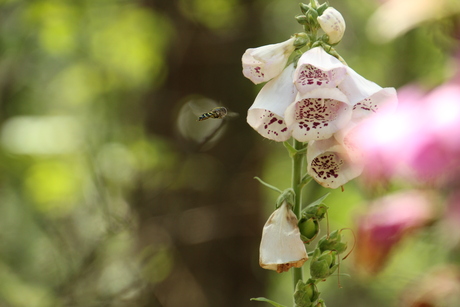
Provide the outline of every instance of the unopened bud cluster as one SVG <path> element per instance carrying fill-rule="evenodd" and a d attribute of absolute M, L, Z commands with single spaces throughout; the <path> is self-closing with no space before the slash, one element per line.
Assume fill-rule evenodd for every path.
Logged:
<path fill-rule="evenodd" d="M 300 25 L 304 26 L 305 32 L 309 34 L 309 40 L 315 43 L 317 32 L 320 28 L 325 34 L 321 37 L 321 41 L 330 45 L 334 45 L 340 42 L 344 34 L 346 27 L 345 21 L 341 13 L 332 7 L 328 7 L 327 2 L 317 6 L 314 1 L 313 4 L 308 4 L 300 3 L 302 14 L 296 16 L 295 18 Z"/>

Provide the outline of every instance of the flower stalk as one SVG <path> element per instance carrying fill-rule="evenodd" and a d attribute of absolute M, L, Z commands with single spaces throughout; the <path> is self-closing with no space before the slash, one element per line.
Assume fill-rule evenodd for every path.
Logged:
<path fill-rule="evenodd" d="M 303 182 L 302 184 L 303 175 L 302 171 L 305 158 L 305 154 L 304 154 L 307 144 L 293 139 L 293 148 L 295 149 L 295 153 L 292 157 L 292 171 L 291 186 L 294 192 L 294 205 L 293 203 L 294 210 L 293 210 L 299 220 L 302 210 L 302 192 Z M 294 288 L 295 288 L 299 280 L 303 280 L 303 275 L 302 268 L 293 268 L 293 278 Z"/>

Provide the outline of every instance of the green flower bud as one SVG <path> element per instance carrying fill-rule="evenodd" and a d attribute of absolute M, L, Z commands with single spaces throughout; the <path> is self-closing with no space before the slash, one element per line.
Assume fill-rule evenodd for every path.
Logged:
<path fill-rule="evenodd" d="M 306 15 L 299 15 L 295 16 L 295 18 L 299 24 L 304 25 L 308 24 L 308 19 Z"/>
<path fill-rule="evenodd" d="M 309 218 L 314 218 L 320 221 L 324 218 L 327 212 L 328 208 L 326 205 L 322 204 L 311 204 L 304 209 L 302 213 L 302 216 Z"/>
<path fill-rule="evenodd" d="M 330 193 L 327 193 L 327 194 L 318 199 L 307 206 L 302 212 L 302 217 L 309 218 L 314 218 L 319 220 L 320 221 L 324 218 L 327 212 L 328 208 L 327 206 L 323 204 L 324 199 L 329 196 Z"/>
<path fill-rule="evenodd" d="M 303 47 L 308 43 L 309 39 L 308 35 L 307 34 L 302 32 L 303 33 L 299 33 L 295 34 L 295 36 L 296 38 L 294 42 L 294 47 L 295 45 L 296 49 L 299 49 Z"/>
<path fill-rule="evenodd" d="M 301 280 L 298 281 L 294 294 L 295 307 L 313 307 L 313 303 L 319 298 L 320 293 L 317 288 L 313 280 L 310 279 L 305 283 Z"/>
<path fill-rule="evenodd" d="M 300 231 L 302 241 L 304 241 L 304 243 L 308 243 L 312 241 L 319 233 L 319 224 L 318 220 L 312 218 L 306 219 L 302 218 L 299 222 L 298 226 Z"/>
<path fill-rule="evenodd" d="M 315 9 L 311 9 L 307 12 L 306 16 L 308 17 L 309 23 L 310 24 L 317 24 L 317 19 L 319 15 L 318 14 Z"/>
<path fill-rule="evenodd" d="M 321 16 L 328 7 L 328 4 L 326 3 L 321 4 L 320 6 L 318 6 L 316 10 L 319 16 Z"/>
<path fill-rule="evenodd" d="M 335 251 L 328 251 L 321 253 L 319 249 L 316 249 L 312 260 L 310 264 L 310 273 L 312 278 L 317 279 L 324 279 L 328 277 L 335 272 L 338 266 L 335 261 L 337 254 Z"/>
<path fill-rule="evenodd" d="M 304 3 L 299 3 L 300 7 L 301 10 L 303 14 L 305 14 L 309 11 L 310 7 L 310 6 Z"/>
<path fill-rule="evenodd" d="M 341 230 L 334 230 L 329 236 L 325 236 L 319 240 L 318 244 L 318 248 L 323 252 L 328 251 L 336 251 L 338 255 L 339 254 L 343 253 L 347 248 L 347 244 L 346 242 L 342 242 L 342 237 Z"/>

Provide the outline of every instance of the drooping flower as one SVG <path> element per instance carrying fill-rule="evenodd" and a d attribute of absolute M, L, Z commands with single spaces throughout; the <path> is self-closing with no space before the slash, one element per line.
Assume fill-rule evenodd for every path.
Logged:
<path fill-rule="evenodd" d="M 335 88 L 318 88 L 303 94 L 299 92 L 294 103 L 288 106 L 285 113 L 285 119 L 289 130 L 292 130 L 292 136 L 297 140 L 303 142 L 314 140 L 327 139 L 340 129 L 346 126 L 351 117 L 352 109 L 345 95 L 339 90 Z"/>
<path fill-rule="evenodd" d="M 363 169 L 363 165 L 359 160 L 359 153 L 346 142 L 339 142 L 335 136 L 324 140 L 310 141 L 308 145 L 307 160 L 307 173 L 316 181 L 321 185 L 325 187 L 334 189 L 341 186 L 360 175 Z"/>
<path fill-rule="evenodd" d="M 340 42 L 344 34 L 346 26 L 345 21 L 343 17 L 339 11 L 332 7 L 328 7 L 323 13 L 322 15 L 317 18 L 318 23 L 319 23 L 322 29 L 329 37 L 328 44 L 334 44 Z"/>
<path fill-rule="evenodd" d="M 368 211 L 357 220 L 357 245 L 354 253 L 357 266 L 363 273 L 367 273 L 374 274 L 380 271 L 386 263 L 391 253 L 399 242 L 412 231 L 420 228 L 427 224 L 434 219 L 433 195 L 425 191 L 411 190 L 393 194 L 377 200 L 370 204 Z"/>
<path fill-rule="evenodd" d="M 291 64 L 277 77 L 266 83 L 257 96 L 253 104 L 248 111 L 247 120 L 248 124 L 264 137 L 276 141 L 286 141 L 291 137 L 291 133 L 288 129 L 284 120 L 284 114 L 286 109 L 294 100 L 297 93 L 297 89 L 292 82 L 292 77 L 295 65 Z"/>
<path fill-rule="evenodd" d="M 300 268 L 308 258 L 305 246 L 300 237 L 300 232 L 297 225 L 298 221 L 287 202 L 284 202 L 279 208 L 272 213 L 264 226 L 261 240 L 259 264 L 263 268 L 277 271 L 279 273 L 288 271 L 292 267 Z"/>
<path fill-rule="evenodd" d="M 299 92 L 303 94 L 317 88 L 335 88 L 344 78 L 346 74 L 346 66 L 335 57 L 325 52 L 323 48 L 319 47 L 315 47 L 305 52 L 300 58 L 297 64 L 297 67 L 294 76 L 294 82 Z"/>
<path fill-rule="evenodd" d="M 268 81 L 277 76 L 282 72 L 286 65 L 289 57 L 295 49 L 294 42 L 296 37 L 293 37 L 283 42 L 275 44 L 268 45 L 256 48 L 248 48 L 242 57 L 243 71 L 244 76 L 249 79 L 255 84 L 257 84 Z"/>
<path fill-rule="evenodd" d="M 353 121 L 356 122 L 377 113 L 380 110 L 385 109 L 391 112 L 396 108 L 397 100 L 396 90 L 393 88 L 383 88 L 375 83 L 364 78 L 349 67 L 346 67 L 346 75 L 342 82 L 337 87 L 346 95 L 351 105 L 353 105 Z"/>

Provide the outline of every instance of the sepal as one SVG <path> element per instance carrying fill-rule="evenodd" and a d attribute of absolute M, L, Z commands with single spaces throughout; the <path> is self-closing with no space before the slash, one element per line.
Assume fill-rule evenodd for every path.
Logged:
<path fill-rule="evenodd" d="M 338 266 L 336 260 L 337 252 L 333 251 L 326 251 L 322 253 L 320 249 L 316 249 L 313 255 L 312 260 L 310 264 L 310 274 L 313 279 L 325 279 L 334 273 Z"/>
<path fill-rule="evenodd" d="M 298 281 L 295 288 L 294 297 L 295 307 L 312 307 L 314 303 L 319 297 L 320 293 L 317 288 L 314 280 L 309 279 L 305 284 L 302 280 Z"/>

